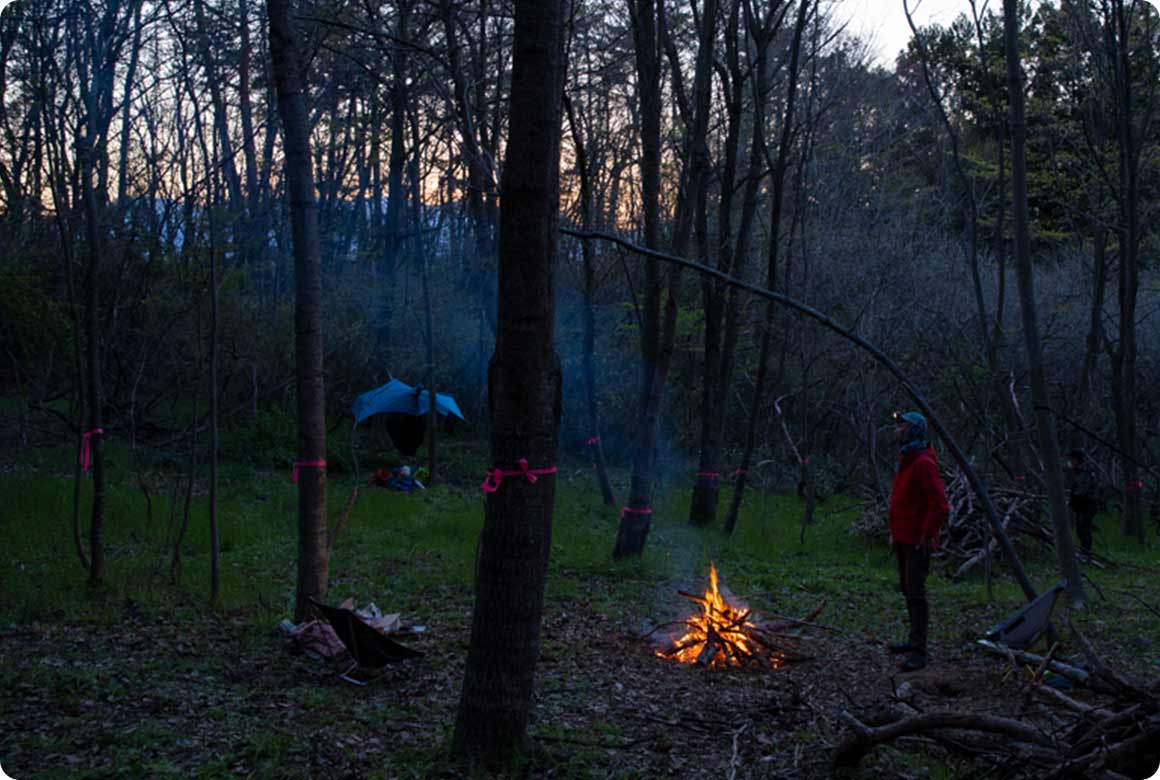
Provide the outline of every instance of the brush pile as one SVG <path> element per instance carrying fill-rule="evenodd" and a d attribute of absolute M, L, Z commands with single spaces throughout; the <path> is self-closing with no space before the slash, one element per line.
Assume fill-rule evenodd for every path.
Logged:
<path fill-rule="evenodd" d="M 940 535 L 939 557 L 943 559 L 949 572 L 956 578 L 963 576 L 983 563 L 990 556 L 998 554 L 999 547 L 978 497 L 971 488 L 964 474 L 954 466 L 942 470 L 950 513 Z M 991 499 L 1003 527 L 1015 543 L 1022 539 L 1045 551 L 1054 547 L 1054 536 L 1048 513 L 1047 497 L 1024 481 L 996 482 L 988 486 Z M 886 533 L 887 507 L 877 504 L 872 506 L 854 522 L 855 531 L 869 535 L 881 535 Z M 1111 562 L 1097 554 L 1079 553 L 1081 560 L 1099 568 L 1105 568 Z"/>
<path fill-rule="evenodd" d="M 1083 648 L 1083 659 L 1069 664 L 1056 660 L 1057 644 L 1044 656 L 1010 649 L 1000 644 L 981 642 L 982 649 L 1006 659 L 1014 674 L 1025 680 L 1019 717 L 1004 717 L 974 712 L 917 709 L 900 698 L 885 711 L 856 716 L 845 710 L 840 716 L 850 731 L 840 741 L 834 757 L 835 766 L 855 766 L 872 747 L 904 737 L 928 739 L 956 753 L 970 755 L 989 764 L 998 776 L 1048 778 L 1052 780 L 1078 779 L 1119 780 L 1153 777 L 1160 762 L 1160 681 L 1145 684 L 1109 667 L 1079 631 L 1070 623 L 1071 633 Z"/>

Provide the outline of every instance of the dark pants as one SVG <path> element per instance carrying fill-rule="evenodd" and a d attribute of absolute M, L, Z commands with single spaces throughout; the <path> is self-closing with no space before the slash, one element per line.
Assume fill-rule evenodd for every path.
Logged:
<path fill-rule="evenodd" d="M 1091 553 L 1093 540 L 1092 530 L 1095 511 L 1077 511 L 1075 513 L 1075 521 L 1076 531 L 1080 544 L 1082 550 L 1086 553 Z"/>
<path fill-rule="evenodd" d="M 1093 537 L 1092 533 L 1094 517 L 1100 507 L 1096 500 L 1083 496 L 1071 496 L 1069 505 L 1073 512 L 1076 532 L 1082 550 L 1086 553 L 1091 553 Z"/>
<path fill-rule="evenodd" d="M 894 546 L 898 564 L 900 589 L 905 598 L 909 623 L 909 643 L 925 654 L 926 650 L 929 609 L 925 587 L 925 582 L 929 571 L 930 553 L 925 547 L 895 542 Z"/>

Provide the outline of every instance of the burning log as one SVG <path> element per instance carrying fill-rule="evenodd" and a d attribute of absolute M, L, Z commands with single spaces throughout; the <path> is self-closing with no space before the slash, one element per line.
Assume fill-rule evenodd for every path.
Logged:
<path fill-rule="evenodd" d="M 678 591 L 679 596 L 697 605 L 699 610 L 683 620 L 666 625 L 679 627 L 684 632 L 679 636 L 669 635 L 667 647 L 656 651 L 658 656 L 711 668 L 727 668 L 776 669 L 789 662 L 808 659 L 797 650 L 794 638 L 783 635 L 781 631 L 796 624 L 807 624 L 824 608 L 824 601 L 803 621 L 784 621 L 775 625 L 765 625 L 753 610 L 734 602 L 722 591 L 715 566 L 711 564 L 709 586 L 702 596 Z"/>

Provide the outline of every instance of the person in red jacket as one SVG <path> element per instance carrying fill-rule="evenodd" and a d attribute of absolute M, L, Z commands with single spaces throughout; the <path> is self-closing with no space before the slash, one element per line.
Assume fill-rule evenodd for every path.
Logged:
<path fill-rule="evenodd" d="M 908 654 L 899 667 L 905 672 L 924 668 L 927 663 L 927 635 L 929 608 L 925 587 L 932 551 L 937 547 L 939 530 L 949 514 L 949 508 L 933 447 L 929 443 L 927 421 L 922 414 L 912 411 L 896 416 L 896 435 L 900 450 L 899 465 L 892 484 L 889 508 L 889 527 L 891 543 L 898 562 L 900 589 L 905 598 L 909 625 L 909 635 L 907 641 L 889 646 L 892 653 Z"/>

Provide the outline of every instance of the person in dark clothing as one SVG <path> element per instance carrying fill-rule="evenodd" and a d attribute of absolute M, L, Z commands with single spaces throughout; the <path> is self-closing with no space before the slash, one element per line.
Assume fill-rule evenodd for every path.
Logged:
<path fill-rule="evenodd" d="M 932 551 L 937 548 L 939 530 L 949 514 L 949 508 L 933 447 L 929 444 L 926 418 L 918 412 L 908 412 L 901 415 L 895 413 L 896 435 L 900 452 L 898 469 L 893 479 L 889 507 L 889 524 L 891 544 L 898 562 L 900 589 L 905 599 L 909 625 L 908 640 L 890 646 L 891 653 L 908 654 L 899 667 L 905 672 L 924 668 L 927 663 L 927 636 L 929 608 L 925 587 Z"/>
<path fill-rule="evenodd" d="M 1069 506 L 1073 512 L 1076 531 L 1082 551 L 1090 556 L 1092 550 L 1092 540 L 1093 520 L 1099 508 L 1099 485 L 1098 480 L 1087 460 L 1086 452 L 1082 449 L 1076 449 L 1069 452 L 1070 468 L 1067 476 L 1069 500 Z"/>

